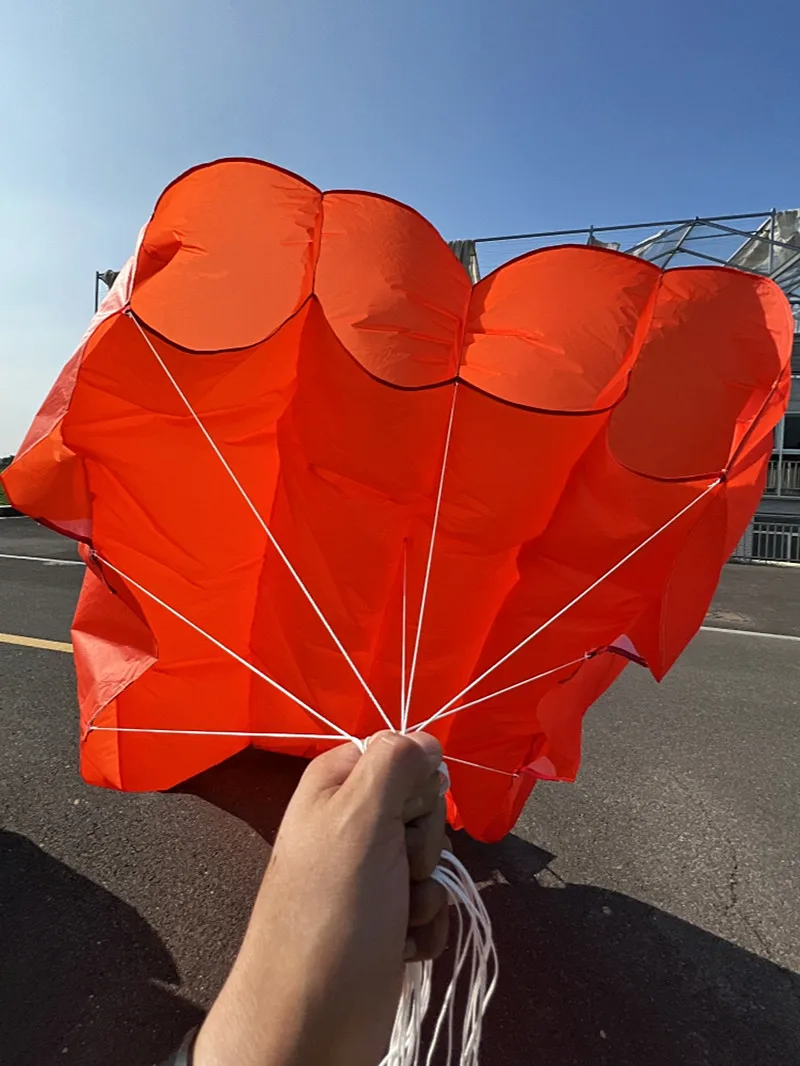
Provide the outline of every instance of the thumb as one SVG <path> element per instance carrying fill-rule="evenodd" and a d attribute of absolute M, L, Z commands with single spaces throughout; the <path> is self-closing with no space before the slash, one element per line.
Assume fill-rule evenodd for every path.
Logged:
<path fill-rule="evenodd" d="M 348 792 L 370 796 L 371 803 L 390 817 L 404 818 L 409 799 L 426 792 L 433 781 L 434 795 L 438 789 L 437 771 L 442 759 L 441 743 L 432 736 L 422 733 L 403 735 L 383 730 L 373 736 L 343 786 Z"/>
<path fill-rule="evenodd" d="M 361 752 L 355 744 L 349 742 L 338 744 L 328 751 L 316 756 L 308 765 L 298 785 L 297 793 L 307 793 L 310 799 L 323 792 L 336 790 L 347 780 L 362 757 Z"/>

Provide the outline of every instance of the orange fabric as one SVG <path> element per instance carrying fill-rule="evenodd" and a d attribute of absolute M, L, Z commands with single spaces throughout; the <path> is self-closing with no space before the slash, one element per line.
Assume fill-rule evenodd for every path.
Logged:
<path fill-rule="evenodd" d="M 96 552 L 354 736 L 381 729 L 381 718 L 293 580 L 145 341 L 137 319 L 392 721 L 400 725 L 403 571 L 407 559 L 407 671 L 411 661 L 449 419 L 453 421 L 409 722 L 422 723 L 540 626 L 544 629 L 461 700 L 491 698 L 432 724 L 452 762 L 451 819 L 482 839 L 495 839 L 510 829 L 536 778 L 573 779 L 579 765 L 581 716 L 635 653 L 661 678 L 699 626 L 723 564 L 758 503 L 775 423 L 786 407 L 793 322 L 784 296 L 769 280 L 722 268 L 663 271 L 639 259 L 588 246 L 539 251 L 505 266 L 474 287 L 443 241 L 421 216 L 394 201 L 364 193 L 321 193 L 302 179 L 257 161 L 227 160 L 192 170 L 163 193 L 128 270 L 49 398 L 4 483 L 11 499 L 31 516 L 87 541 Z M 96 560 L 87 574 L 73 629 L 82 718 L 82 768 L 87 781 L 123 789 L 166 789 L 251 743 L 249 738 L 92 732 L 91 726 L 300 733 L 328 733 L 321 723 Z M 329 744 L 295 738 L 252 740 L 272 749 L 312 756 Z M 632 558 L 549 625 L 548 621 L 631 552 Z M 551 674 L 501 695 L 491 694 L 551 669 Z"/>

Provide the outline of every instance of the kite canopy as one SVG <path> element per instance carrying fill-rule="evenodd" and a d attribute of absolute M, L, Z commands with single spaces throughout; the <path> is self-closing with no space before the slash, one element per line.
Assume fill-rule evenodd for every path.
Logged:
<path fill-rule="evenodd" d="M 224 160 L 190 170 L 165 190 L 130 260 L 41 410 L 3 484 L 18 509 L 84 543 L 88 567 L 72 630 L 80 701 L 82 773 L 90 783 L 128 790 L 169 788 L 250 744 L 311 757 L 345 736 L 366 737 L 381 728 L 427 728 L 442 739 L 452 778 L 451 819 L 481 839 L 497 839 L 512 826 L 536 778 L 571 780 L 578 769 L 582 715 L 632 658 L 661 678 L 697 631 L 726 560 L 760 500 L 774 428 L 788 399 L 793 324 L 786 298 L 770 280 L 723 267 L 662 270 L 641 259 L 594 247 L 555 246 L 511 262 L 474 286 L 442 238 L 412 209 L 384 197 L 358 192 L 322 192 L 297 176 L 255 160 Z"/>

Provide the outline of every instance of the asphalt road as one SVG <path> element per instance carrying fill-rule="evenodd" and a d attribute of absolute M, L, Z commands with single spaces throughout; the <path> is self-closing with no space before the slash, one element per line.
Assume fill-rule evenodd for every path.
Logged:
<path fill-rule="evenodd" d="M 800 1061 L 800 642 L 741 632 L 703 631 L 662 686 L 633 666 L 588 715 L 581 777 L 575 785 L 538 785 L 513 836 L 491 848 L 460 840 L 458 848 L 485 889 L 501 957 L 502 977 L 484 1041 L 483 1063 L 515 1066 L 773 1066 Z M 0 642 L 0 1060 L 8 1066 L 149 1066 L 168 1054 L 214 995 L 235 951 L 282 804 L 297 773 L 294 762 L 247 754 L 191 783 L 192 795 L 123 795 L 87 788 L 78 777 L 71 655 Z M 0 633 L 65 641 L 81 575 L 73 545 L 22 520 L 0 521 Z M 800 568 L 728 567 L 707 623 L 724 628 L 800 636 Z M 4 555 L 38 556 L 63 563 L 8 559 Z"/>

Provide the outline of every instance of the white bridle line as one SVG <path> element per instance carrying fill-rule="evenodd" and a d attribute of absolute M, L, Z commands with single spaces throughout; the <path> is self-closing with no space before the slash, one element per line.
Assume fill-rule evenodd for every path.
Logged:
<path fill-rule="evenodd" d="M 435 713 L 439 714 L 448 711 L 454 704 L 540 634 L 548 628 L 574 606 L 582 600 L 604 581 L 611 576 L 663 532 L 671 526 L 722 483 L 722 478 L 717 478 L 706 487 L 703 491 L 608 570 L 514 647 L 453 697 Z"/>
<path fill-rule="evenodd" d="M 437 712 L 421 723 L 414 726 L 410 732 L 421 731 L 429 725 L 438 720 L 455 714 L 468 708 L 475 706 L 549 676 L 568 668 L 582 663 L 589 659 L 589 654 L 581 656 L 493 692 L 461 705 Z"/>
<path fill-rule="evenodd" d="M 275 739 L 289 739 L 322 741 L 331 741 L 337 743 L 351 742 L 351 738 L 333 734 L 315 734 L 226 730 L 185 729 L 156 727 L 120 727 L 98 726 L 90 725 L 86 732 L 99 732 L 193 736 L 221 736 Z"/>
<path fill-rule="evenodd" d="M 325 734 L 223 730 L 170 728 L 164 727 L 118 727 L 89 725 L 85 733 L 97 732 L 131 734 L 191 736 L 278 739 L 318 741 L 324 741 L 338 744 L 343 743 L 353 743 L 363 751 L 366 745 L 366 738 L 358 738 L 349 736 Z M 454 762 L 489 772 L 516 778 L 520 774 L 450 756 L 444 753 L 443 758 L 444 762 Z"/>
<path fill-rule="evenodd" d="M 400 699 L 401 733 L 405 733 L 407 726 L 406 695 L 406 661 L 407 639 L 407 589 L 408 567 L 408 540 L 404 538 L 403 545 L 402 588 L 401 615 L 401 658 Z"/>
<path fill-rule="evenodd" d="M 199 626 L 109 561 L 95 552 L 95 556 L 102 565 L 107 567 L 172 615 L 184 623 L 219 649 L 231 657 L 304 710 L 332 729 L 344 739 L 350 740 L 354 739 L 349 733 L 310 706 L 293 693 Z"/>
<path fill-rule="evenodd" d="M 444 761 L 448 763 L 453 762 L 470 767 L 514 778 L 519 778 L 519 773 L 506 770 L 482 764 L 448 755 L 443 755 Z"/>
<path fill-rule="evenodd" d="M 279 556 L 357 679 L 359 683 L 389 729 L 396 730 L 356 665 L 346 650 L 311 593 L 290 561 L 252 500 L 213 439 L 187 397 L 139 322 L 132 313 L 127 313 L 135 325 L 197 426 L 212 449 Z"/>
<path fill-rule="evenodd" d="M 428 594 L 436 538 L 443 496 L 443 492 L 452 433 L 458 385 L 454 382 L 452 400 L 445 440 L 430 539 L 423 584 L 410 671 L 402 719 L 402 731 L 405 732 L 411 702 Z"/>

